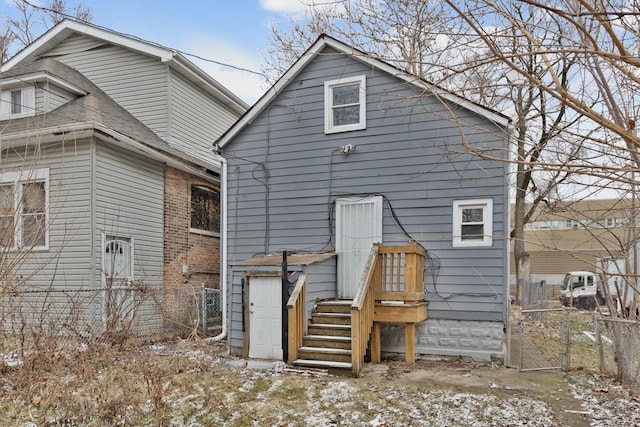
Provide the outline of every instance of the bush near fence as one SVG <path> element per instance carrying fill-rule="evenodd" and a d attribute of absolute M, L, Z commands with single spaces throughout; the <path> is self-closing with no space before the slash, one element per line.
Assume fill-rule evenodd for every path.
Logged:
<path fill-rule="evenodd" d="M 222 316 L 219 290 L 200 287 L 152 287 L 134 283 L 127 286 L 95 289 L 14 289 L 0 294 L 0 352 L 19 352 L 40 351 L 45 344 L 49 349 L 58 345 L 77 345 L 90 342 L 127 340 L 156 341 L 172 336 L 201 335 L 216 335 L 221 328 Z"/>

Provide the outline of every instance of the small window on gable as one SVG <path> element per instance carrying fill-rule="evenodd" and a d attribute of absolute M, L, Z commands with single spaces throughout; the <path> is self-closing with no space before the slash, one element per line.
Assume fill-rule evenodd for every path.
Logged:
<path fill-rule="evenodd" d="M 366 128 L 366 96 L 365 75 L 356 77 L 334 80 L 325 82 L 325 92 L 324 96 L 325 100 L 325 133 L 333 133 L 364 129 Z"/>
<path fill-rule="evenodd" d="M 25 87 L 2 91 L 0 94 L 0 119 L 5 119 L 17 117 L 31 116 L 35 114 L 35 88 L 32 86 L 27 86 Z"/>
<path fill-rule="evenodd" d="M 492 223 L 493 216 L 491 199 L 475 199 L 471 200 L 457 200 L 453 202 L 453 247 L 489 246 L 492 246 Z"/>
<path fill-rule="evenodd" d="M 208 187 L 197 185 L 191 185 L 191 226 L 190 231 L 205 234 L 215 235 L 217 236 L 220 230 L 220 194 L 218 191 Z"/>

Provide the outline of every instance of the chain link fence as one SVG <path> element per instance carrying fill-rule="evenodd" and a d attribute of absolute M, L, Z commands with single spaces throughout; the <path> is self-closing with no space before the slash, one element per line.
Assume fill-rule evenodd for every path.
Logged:
<path fill-rule="evenodd" d="M 524 309 L 519 312 L 518 323 L 518 368 L 522 371 L 559 369 L 563 367 L 567 351 L 567 339 L 564 324 L 566 320 L 564 309 Z"/>
<path fill-rule="evenodd" d="M 49 350 L 58 346 L 73 346 L 103 341 L 108 342 L 131 340 L 148 341 L 158 341 L 169 337 L 194 335 L 207 336 L 217 335 L 222 327 L 222 310 L 219 290 L 202 287 L 153 287 L 133 283 L 125 286 L 110 286 L 99 289 L 60 290 L 56 289 L 17 289 L 3 292 L 0 296 L 0 352 L 4 353 L 38 351 L 45 345 Z"/>
<path fill-rule="evenodd" d="M 597 311 L 578 310 L 574 308 L 561 307 L 553 309 L 524 309 L 517 312 L 518 331 L 515 336 L 516 340 L 512 341 L 512 354 L 520 371 L 544 370 L 561 370 L 565 371 L 578 369 L 600 372 L 613 376 L 620 382 L 631 388 L 636 392 L 640 392 L 640 322 L 617 318 L 602 314 Z"/>
<path fill-rule="evenodd" d="M 617 380 L 633 389 L 636 393 L 640 393 L 640 322 L 616 318 L 596 317 L 596 343 L 600 369 L 602 373 L 614 376 Z"/>

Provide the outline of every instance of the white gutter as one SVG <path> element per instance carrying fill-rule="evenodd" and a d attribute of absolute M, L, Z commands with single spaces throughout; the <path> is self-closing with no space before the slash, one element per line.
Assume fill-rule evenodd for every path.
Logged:
<path fill-rule="evenodd" d="M 221 233 L 221 275 L 222 297 L 221 301 L 222 313 L 222 330 L 220 334 L 214 337 L 206 338 L 204 342 L 218 342 L 227 337 L 227 251 L 227 226 L 228 228 L 227 219 L 227 163 L 225 159 L 221 157 L 220 159 L 221 165 L 221 175 L 220 179 L 221 197 L 221 201 L 222 207 L 221 212 L 222 216 Z"/>

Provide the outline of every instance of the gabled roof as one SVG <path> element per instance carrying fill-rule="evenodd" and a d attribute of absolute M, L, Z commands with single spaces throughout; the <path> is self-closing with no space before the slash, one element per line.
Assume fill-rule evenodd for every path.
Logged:
<path fill-rule="evenodd" d="M 46 58 L 17 66 L 0 78 L 0 85 L 7 80 L 22 80 L 22 76 L 44 76 L 58 85 L 63 84 L 65 88 L 74 88 L 77 97 L 53 110 L 46 112 L 39 112 L 35 115 L 1 121 L 0 147 L 23 144 L 33 140 L 42 142 L 73 137 L 77 138 L 91 134 L 115 143 L 124 148 L 164 162 L 180 169 L 206 177 L 203 172 L 208 169 L 219 173 L 219 164 L 210 164 L 172 147 L 79 72 L 51 58 Z"/>
<path fill-rule="evenodd" d="M 339 52 L 352 57 L 357 60 L 394 76 L 413 85 L 418 89 L 430 93 L 435 93 L 440 98 L 474 112 L 484 117 L 500 126 L 507 127 L 510 121 L 508 117 L 502 114 L 447 91 L 420 78 L 350 46 L 323 33 L 316 41 L 240 119 L 216 141 L 217 145 L 222 148 L 239 132 L 247 125 L 251 123 L 282 91 L 309 63 L 327 47 L 332 48 Z"/>
<path fill-rule="evenodd" d="M 5 73 L 17 65 L 35 61 L 48 51 L 69 37 L 74 34 L 82 34 L 147 55 L 157 58 L 182 75 L 198 87 L 239 113 L 243 113 L 247 108 L 247 104 L 234 94 L 175 50 L 147 41 L 90 24 L 73 20 L 65 19 L 45 33 L 6 62 L 0 66 L 0 72 Z"/>

